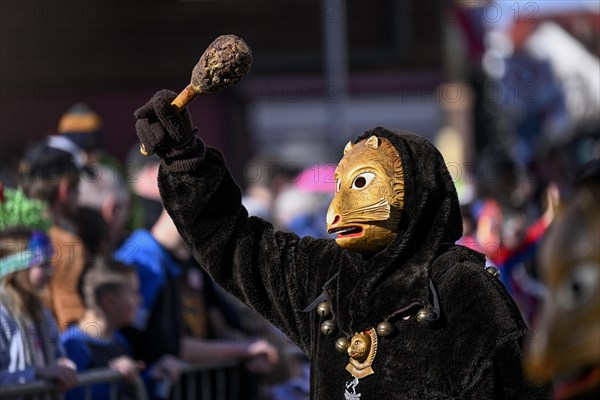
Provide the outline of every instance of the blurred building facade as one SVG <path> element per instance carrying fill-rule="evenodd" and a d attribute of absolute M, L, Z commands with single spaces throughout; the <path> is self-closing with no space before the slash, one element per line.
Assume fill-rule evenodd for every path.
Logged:
<path fill-rule="evenodd" d="M 179 91 L 188 83 L 191 70 L 208 44 L 219 34 L 236 33 L 251 45 L 255 58 L 251 72 L 237 87 L 195 101 L 189 107 L 205 141 L 223 150 L 237 179 L 242 182 L 250 178 L 245 163 L 256 158 L 298 163 L 298 169 L 317 162 L 338 162 L 343 144 L 366 129 L 381 125 L 396 129 L 411 130 L 432 140 L 442 131 L 444 144 L 461 140 L 463 149 L 442 149 L 451 162 L 463 165 L 491 141 L 505 139 L 506 117 L 497 119 L 496 88 L 514 94 L 499 83 L 490 86 L 485 64 L 494 66 L 495 57 L 488 54 L 494 40 L 486 34 L 498 28 L 504 29 L 516 49 L 545 20 L 556 22 L 598 59 L 600 20 L 598 12 L 585 7 L 571 9 L 578 1 L 536 2 L 407 0 L 384 0 L 375 2 L 330 0 L 253 1 L 231 0 L 132 0 L 110 1 L 87 0 L 23 1 L 0 1 L 0 141 L 3 160 L 9 160 L 25 143 L 56 131 L 59 116 L 74 102 L 85 101 L 102 117 L 106 149 L 123 160 L 127 149 L 136 142 L 132 113 L 160 88 Z M 339 53 L 348 78 L 338 81 L 326 71 L 328 59 L 326 32 L 342 24 L 341 39 L 347 50 Z M 345 120 L 336 133 L 331 131 L 332 108 L 340 109 L 342 101 Z M 564 4 L 564 8 L 547 7 L 547 3 Z M 544 100 L 535 93 L 534 103 Z"/>
<path fill-rule="evenodd" d="M 0 46 L 0 141 L 5 148 L 55 132 L 58 117 L 75 101 L 85 101 L 103 117 L 106 149 L 122 158 L 135 139 L 132 112 L 157 90 L 164 87 L 177 91 L 186 86 L 192 68 L 207 45 L 219 34 L 234 33 L 244 38 L 252 47 L 255 58 L 251 72 L 240 85 L 223 93 L 198 100 L 190 106 L 196 124 L 207 141 L 223 150 L 235 170 L 251 157 L 281 150 L 277 157 L 298 156 L 301 163 L 336 161 L 341 149 L 339 145 L 367 128 L 377 125 L 416 130 L 426 135 L 432 134 L 439 122 L 436 107 L 430 100 L 435 94 L 435 87 L 442 79 L 442 20 L 446 19 L 444 2 L 388 0 L 376 2 L 348 1 L 341 10 L 338 2 L 313 0 L 308 1 L 170 0 L 125 0 L 121 1 L 59 0 L 55 1 L 25 0 L 1 3 Z M 336 24 L 345 20 L 347 32 L 350 101 L 348 105 L 349 131 L 340 133 L 340 138 L 324 138 L 327 105 L 338 101 L 336 84 L 324 79 L 324 24 Z M 244 175 L 239 167 L 238 179 Z"/>

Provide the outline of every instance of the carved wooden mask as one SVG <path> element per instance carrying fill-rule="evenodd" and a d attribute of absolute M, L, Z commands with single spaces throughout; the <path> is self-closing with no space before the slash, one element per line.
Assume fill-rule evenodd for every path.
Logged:
<path fill-rule="evenodd" d="M 367 255 L 374 254 L 384 249 L 396 238 L 404 199 L 404 179 L 402 163 L 397 150 L 386 138 L 371 137 L 356 144 L 349 142 L 344 149 L 344 155 L 335 172 L 336 186 L 336 193 L 327 213 L 327 228 L 329 233 L 337 233 L 336 242 L 342 247 Z"/>

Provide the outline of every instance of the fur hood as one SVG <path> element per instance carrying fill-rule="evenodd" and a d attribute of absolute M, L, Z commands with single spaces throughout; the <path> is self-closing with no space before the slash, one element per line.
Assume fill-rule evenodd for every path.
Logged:
<path fill-rule="evenodd" d="M 364 133 L 353 142 L 356 143 L 373 135 L 387 139 L 394 145 L 403 162 L 405 185 L 405 201 L 397 237 L 386 249 L 369 258 L 365 259 L 358 255 L 351 263 L 353 267 L 339 270 L 336 278 L 332 279 L 323 287 L 337 310 L 338 324 L 343 331 L 349 332 L 358 331 L 375 326 L 384 319 L 402 315 L 410 310 L 430 305 L 432 294 L 429 288 L 430 267 L 434 260 L 462 236 L 462 222 L 456 190 L 440 153 L 429 141 L 414 134 L 377 127 Z M 468 257 L 477 262 L 484 261 L 480 254 L 468 252 Z"/>

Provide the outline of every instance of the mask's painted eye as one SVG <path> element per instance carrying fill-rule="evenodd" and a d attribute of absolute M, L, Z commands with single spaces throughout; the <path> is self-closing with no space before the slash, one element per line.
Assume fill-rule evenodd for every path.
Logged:
<path fill-rule="evenodd" d="M 341 182 L 339 178 L 337 178 L 336 181 L 336 193 L 339 192 L 339 191 L 341 187 Z"/>
<path fill-rule="evenodd" d="M 598 281 L 600 277 L 600 269 L 598 265 L 591 263 L 584 263 L 574 267 L 557 291 L 557 302 L 564 310 L 572 310 L 585 304 L 590 299 L 594 292 L 598 290 Z"/>
<path fill-rule="evenodd" d="M 375 178 L 375 174 L 370 172 L 364 172 L 355 177 L 352 184 L 352 188 L 355 189 L 362 189 L 371 183 L 374 178 Z"/>

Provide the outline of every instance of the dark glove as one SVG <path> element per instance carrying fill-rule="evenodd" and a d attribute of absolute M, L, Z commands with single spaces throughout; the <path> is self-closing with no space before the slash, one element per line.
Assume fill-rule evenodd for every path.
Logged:
<path fill-rule="evenodd" d="M 133 113 L 133 115 L 137 120 L 135 124 L 135 129 L 140 140 L 144 145 L 148 152 L 158 154 L 161 158 L 173 148 L 180 148 L 187 145 L 195 134 L 192 128 L 192 119 L 188 110 L 184 109 L 182 112 L 178 112 L 171 106 L 171 102 L 178 94 L 164 89 L 155 94 L 147 103 Z"/>
<path fill-rule="evenodd" d="M 176 97 L 176 93 L 168 90 L 161 90 L 155 94 L 149 102 L 134 112 L 134 116 L 137 120 L 135 126 L 137 135 L 140 141 L 149 153 L 155 153 L 164 160 L 167 167 L 174 165 L 170 170 L 181 170 L 181 161 L 188 160 L 184 163 L 187 170 L 188 165 L 196 155 L 190 152 L 200 150 L 200 160 L 204 155 L 204 147 L 201 141 L 197 139 L 196 134 L 197 130 L 192 128 L 192 121 L 188 109 L 178 112 L 169 104 Z"/>

